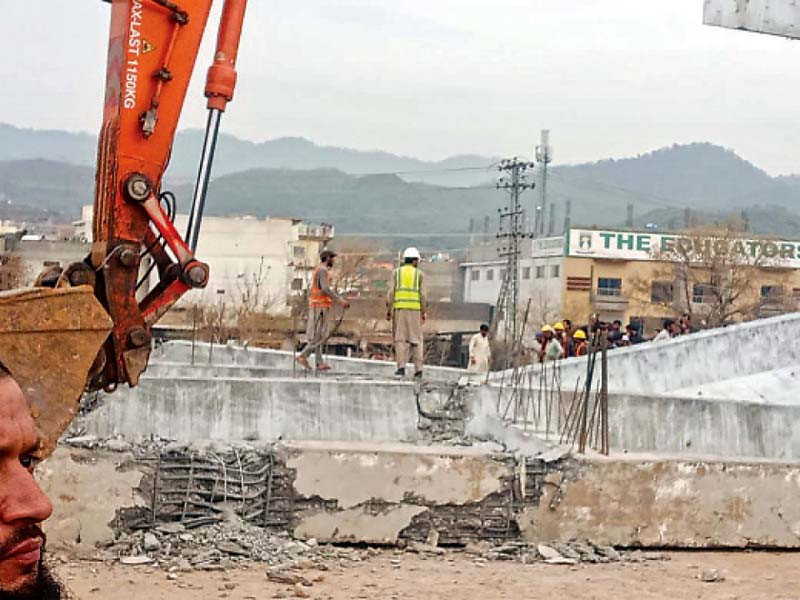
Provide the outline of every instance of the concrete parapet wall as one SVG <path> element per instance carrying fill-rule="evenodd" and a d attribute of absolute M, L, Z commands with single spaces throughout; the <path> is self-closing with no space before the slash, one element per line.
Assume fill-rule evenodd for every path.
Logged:
<path fill-rule="evenodd" d="M 800 365 L 800 314 L 796 313 L 731 326 L 726 328 L 705 331 L 659 343 L 646 343 L 631 347 L 612 350 L 608 352 L 608 374 L 609 390 L 639 394 L 660 394 L 780 368 Z M 578 379 L 586 381 L 586 357 L 567 359 L 561 362 L 561 377 L 562 389 L 573 390 Z M 537 388 L 541 365 L 530 367 L 535 374 L 533 386 Z M 492 380 L 497 382 L 503 374 L 493 374 Z"/>
<path fill-rule="evenodd" d="M 195 343 L 193 356 L 193 343 L 182 341 L 171 341 L 156 347 L 152 354 L 152 363 L 183 363 L 187 369 L 193 369 L 194 373 L 188 371 L 183 374 L 191 376 L 196 373 L 196 369 L 202 369 L 211 366 L 233 366 L 277 369 L 287 372 L 293 371 L 294 354 L 290 352 L 230 345 L 212 345 L 205 343 Z M 332 367 L 335 374 L 367 375 L 377 378 L 391 378 L 396 369 L 394 362 L 359 359 L 329 355 L 324 358 Z M 452 368 L 425 366 L 426 379 L 456 381 L 468 373 L 464 370 Z"/>
<path fill-rule="evenodd" d="M 415 386 L 410 383 L 280 379 L 258 380 L 223 378 L 143 379 L 138 387 L 105 396 L 100 406 L 84 417 L 80 423 L 87 433 L 103 437 L 118 435 L 133 437 L 157 436 L 175 440 L 274 441 L 280 440 L 411 441 L 419 440 Z"/>
<path fill-rule="evenodd" d="M 654 397 L 620 394 L 611 394 L 609 398 L 609 435 L 612 450 L 619 452 L 646 452 L 671 455 L 709 455 L 731 460 L 750 458 L 800 461 L 800 406 L 770 405 L 748 402 L 707 400 L 695 398 Z"/>

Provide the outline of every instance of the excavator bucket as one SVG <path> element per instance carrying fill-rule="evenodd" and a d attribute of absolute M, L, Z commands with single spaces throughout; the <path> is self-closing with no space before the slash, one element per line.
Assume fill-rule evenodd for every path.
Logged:
<path fill-rule="evenodd" d="M 95 297 L 91 286 L 58 289 L 36 288 L 0 293 L 0 361 L 11 374 L 28 399 L 40 438 L 42 457 L 49 456 L 55 448 L 58 439 L 74 418 L 92 366 L 112 327 L 111 319 Z"/>

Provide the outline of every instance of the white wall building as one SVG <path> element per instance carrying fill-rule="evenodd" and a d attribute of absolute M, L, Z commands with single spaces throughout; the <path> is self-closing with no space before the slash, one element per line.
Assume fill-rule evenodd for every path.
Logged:
<path fill-rule="evenodd" d="M 232 307 L 246 303 L 254 308 L 277 314 L 288 314 L 291 295 L 302 293 L 308 287 L 312 270 L 319 262 L 319 253 L 334 236 L 334 227 L 329 225 L 308 225 L 300 219 L 290 218 L 223 217 L 205 216 L 202 223 L 196 257 L 210 266 L 210 282 L 204 290 L 190 292 L 181 300 L 181 304 L 224 302 Z M 177 215 L 175 224 L 179 232 L 185 232 L 188 219 L 188 215 Z M 150 283 L 155 284 L 155 274 Z"/>
<path fill-rule="evenodd" d="M 560 318 L 562 298 L 564 243 L 564 237 L 553 237 L 524 241 L 522 245 L 520 261 L 520 305 L 523 310 L 527 302 L 531 298 L 531 318 L 533 322 L 545 322 Z M 507 260 L 498 256 L 495 244 L 483 244 L 469 249 L 466 261 L 460 265 L 463 270 L 464 294 L 464 301 L 486 303 L 496 305 L 504 277 Z"/>

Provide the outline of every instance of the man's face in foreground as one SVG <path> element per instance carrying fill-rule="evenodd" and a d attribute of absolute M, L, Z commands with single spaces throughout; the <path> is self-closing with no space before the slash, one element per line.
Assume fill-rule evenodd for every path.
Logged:
<path fill-rule="evenodd" d="M 43 561 L 44 536 L 39 524 L 52 514 L 52 505 L 34 480 L 33 473 L 36 463 L 34 456 L 37 448 L 36 433 L 28 404 L 16 382 L 8 376 L 0 375 L 0 600 L 58 599 L 62 597 L 59 586 L 49 575 Z"/>

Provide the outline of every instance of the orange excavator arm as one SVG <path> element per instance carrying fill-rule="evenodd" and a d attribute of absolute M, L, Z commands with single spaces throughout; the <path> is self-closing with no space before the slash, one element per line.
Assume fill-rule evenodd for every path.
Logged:
<path fill-rule="evenodd" d="M 162 179 L 168 163 L 187 90 L 214 0 L 105 0 L 111 3 L 111 21 L 104 117 L 99 140 L 93 222 L 94 243 L 84 268 L 72 269 L 68 275 L 73 285 L 89 284 L 113 321 L 113 330 L 95 365 L 92 387 L 110 389 L 121 383 L 137 384 L 150 356 L 151 328 L 186 291 L 206 286 L 209 276 L 208 266 L 194 257 L 221 116 L 233 96 L 237 78 L 236 62 L 247 0 L 224 0 L 215 55 L 207 76 L 208 124 L 186 236 L 182 236 L 171 223 L 175 215 L 174 196 L 162 190 Z M 158 271 L 158 283 L 142 297 L 141 261 L 149 253 Z"/>

